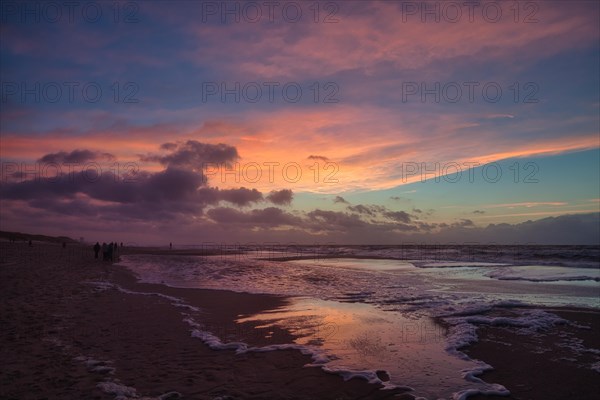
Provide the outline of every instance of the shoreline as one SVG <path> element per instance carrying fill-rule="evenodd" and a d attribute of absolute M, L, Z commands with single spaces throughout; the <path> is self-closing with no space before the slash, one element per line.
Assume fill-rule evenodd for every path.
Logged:
<path fill-rule="evenodd" d="M 269 328 L 273 333 L 269 339 L 263 337 L 264 331 L 251 324 L 238 326 L 234 320 L 241 314 L 248 314 L 277 308 L 288 300 L 281 296 L 241 294 L 227 291 L 173 288 L 163 285 L 138 283 L 133 274 L 121 267 L 94 260 L 91 250 L 87 253 L 87 247 L 68 253 L 56 246 L 37 245 L 36 253 L 45 257 L 23 257 L 28 249 L 11 250 L 11 246 L 2 244 L 3 263 L 0 267 L 0 322 L 3 328 L 0 338 L 2 345 L 1 355 L 5 363 L 0 381 L 0 397 L 8 399 L 24 399 L 45 397 L 59 399 L 77 398 L 112 399 L 119 395 L 131 397 L 215 399 L 219 397 L 259 399 L 279 398 L 300 399 L 356 399 L 361 398 L 384 399 L 400 394 L 402 390 L 378 390 L 382 387 L 357 378 L 344 381 L 341 376 L 326 372 L 318 367 L 303 367 L 313 359 L 297 350 L 283 350 L 237 354 L 232 350 L 212 350 L 200 340 L 192 336 L 190 328 L 180 311 L 201 314 L 203 323 L 220 327 L 225 337 L 228 329 L 236 329 L 236 335 L 247 333 L 248 343 L 258 344 L 291 343 L 292 335 L 285 330 Z M 165 296 L 130 294 L 109 286 L 89 282 L 107 282 L 123 285 L 123 289 L 148 293 L 160 293 Z M 201 312 L 173 306 L 173 300 L 163 296 L 178 297 Z M 410 399 L 414 396 L 405 394 L 393 398 Z M 75 253 L 88 256 L 75 257 Z"/>
<path fill-rule="evenodd" d="M 415 399 L 411 393 L 399 390 L 380 390 L 381 386 L 362 379 L 343 380 L 340 375 L 327 372 L 317 366 L 303 367 L 312 362 L 311 357 L 293 349 L 235 354 L 234 350 L 214 350 L 190 333 L 193 327 L 184 320 L 192 316 L 226 344 L 233 337 L 253 347 L 293 343 L 295 336 L 282 327 L 258 327 L 256 323 L 236 323 L 237 318 L 277 309 L 293 301 L 289 296 L 243 293 L 226 290 L 178 288 L 162 284 L 142 283 L 125 267 L 94 260 L 91 250 L 86 247 L 72 246 L 66 250 L 54 245 L 36 245 L 36 249 L 0 244 L 3 255 L 0 270 L 0 322 L 4 328 L 1 337 L 1 355 L 6 364 L 0 383 L 0 398 L 23 399 L 40 397 L 113 399 L 119 394 L 132 398 L 136 395 L 162 399 L 181 398 L 213 399 L 219 397 L 263 399 L 274 398 L 307 399 L 321 398 L 328 399 L 380 398 Z M 479 341 L 458 349 L 473 359 L 481 360 L 495 368 L 478 376 L 485 381 L 499 383 L 511 391 L 510 397 L 470 395 L 468 399 L 538 399 L 556 400 L 566 398 L 591 399 L 600 389 L 597 371 L 579 367 L 572 350 L 560 344 L 581 344 L 582 348 L 599 349 L 600 310 L 568 307 L 533 307 L 520 307 L 547 311 L 573 321 L 576 325 L 560 325 L 538 336 L 530 337 L 516 334 L 514 327 L 479 325 L 477 332 Z M 575 356 L 591 359 L 584 350 Z M 587 325 L 592 328 L 588 330 L 576 326 Z"/>
<path fill-rule="evenodd" d="M 471 357 L 481 360 L 494 367 L 477 377 L 487 381 L 498 382 L 507 388 L 511 393 L 508 397 L 475 395 L 468 400 L 516 400 L 529 399 L 560 400 L 565 399 L 596 400 L 600 391 L 600 311 L 585 308 L 535 307 L 554 314 L 570 322 L 533 336 L 519 335 L 514 327 L 510 328 L 499 326 L 480 326 L 477 333 L 480 340 L 459 350 Z M 593 370 L 589 365 L 595 363 L 597 367 Z"/>

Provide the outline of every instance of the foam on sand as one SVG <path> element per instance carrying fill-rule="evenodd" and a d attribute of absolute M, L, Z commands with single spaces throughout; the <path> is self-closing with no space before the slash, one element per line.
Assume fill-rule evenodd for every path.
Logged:
<path fill-rule="evenodd" d="M 587 281 L 600 282 L 600 270 L 596 268 L 570 268 L 551 266 L 538 266 L 533 265 L 529 266 L 515 266 L 495 269 L 487 274 L 489 277 L 501 280 L 518 280 L 535 282 L 582 281 Z"/>
<path fill-rule="evenodd" d="M 253 347 L 239 341 L 224 342 L 199 324 L 191 326 L 193 336 L 202 340 L 213 349 L 243 352 L 295 349 L 311 356 L 314 364 L 345 377 L 358 377 L 389 387 L 394 385 L 414 387 L 416 395 L 437 398 L 442 396 L 462 399 L 477 393 L 504 395 L 509 392 L 501 385 L 486 383 L 478 377 L 492 366 L 469 358 L 460 349 L 478 341 L 477 331 L 479 326 L 504 326 L 524 335 L 535 335 L 567 321 L 549 312 L 528 308 L 536 305 L 598 307 L 595 268 L 587 268 L 544 265 L 512 265 L 508 256 L 495 262 L 490 256 L 475 261 L 470 253 L 469 259 L 441 261 L 435 259 L 399 260 L 336 258 L 282 262 L 254 258 L 250 255 L 213 257 L 189 256 L 133 256 L 124 259 L 124 264 L 137 274 L 142 282 L 161 283 L 177 287 L 191 287 L 294 296 L 297 307 L 253 316 L 237 322 L 258 321 L 265 327 L 272 325 L 287 329 L 299 337 L 294 343 L 261 347 Z M 432 318 L 441 321 L 447 329 L 439 343 L 406 343 L 404 335 Z M 332 337 L 310 330 L 315 326 L 325 326 L 332 323 L 338 324 L 336 336 Z M 583 277 L 592 285 L 586 286 L 574 281 Z M 384 380 L 376 373 L 384 369 L 388 379 Z M 393 251 L 373 249 L 369 253 Z"/>
<path fill-rule="evenodd" d="M 130 399 L 147 400 L 172 400 L 181 398 L 181 394 L 175 391 L 171 391 L 163 394 L 156 397 L 152 397 L 139 395 L 136 388 L 122 384 L 119 379 L 114 377 L 116 370 L 117 369 L 107 366 L 114 363 L 111 361 L 103 361 L 84 356 L 76 356 L 74 360 L 84 363 L 90 372 L 107 375 L 104 382 L 99 382 L 96 386 L 104 392 L 115 396 L 114 400 L 126 400 Z"/>
<path fill-rule="evenodd" d="M 108 381 L 104 382 L 100 382 L 96 386 L 106 393 L 110 394 L 115 395 L 114 400 L 125 400 L 129 399 L 148 400 L 171 400 L 178 399 L 182 397 L 180 393 L 173 391 L 160 395 L 156 397 L 140 396 L 135 388 L 128 386 L 122 384 L 114 381 Z"/>

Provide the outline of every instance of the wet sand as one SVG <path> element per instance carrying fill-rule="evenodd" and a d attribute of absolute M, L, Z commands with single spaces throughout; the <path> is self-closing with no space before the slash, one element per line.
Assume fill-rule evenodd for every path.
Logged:
<path fill-rule="evenodd" d="M 224 291 L 170 288 L 160 285 L 140 284 L 121 267 L 94 260 L 91 250 L 37 243 L 31 248 L 22 243 L 12 244 L 0 243 L 2 253 L 0 271 L 0 358 L 3 364 L 0 379 L 0 399 L 114 399 L 119 394 L 129 397 L 212 399 L 375 399 L 390 398 L 401 391 L 383 391 L 361 379 L 344 380 L 317 367 L 303 367 L 312 360 L 296 350 L 286 350 L 237 354 L 231 350 L 212 350 L 200 340 L 191 336 L 190 326 L 183 321 L 182 311 L 190 314 L 226 338 L 229 329 L 252 344 L 289 343 L 292 339 L 289 332 L 278 330 L 269 335 L 252 325 L 240 326 L 234 323 L 234 318 L 276 308 L 287 301 L 285 297 L 243 294 Z M 181 298 L 188 304 L 201 308 L 200 312 L 174 306 L 173 301 L 160 296 L 128 294 L 111 287 L 99 287 L 91 282 L 110 281 L 132 291 L 164 294 Z M 413 398 L 406 394 L 396 398 Z"/>
<path fill-rule="evenodd" d="M 512 392 L 509 397 L 491 396 L 473 396 L 468 399 L 479 400 L 513 399 L 518 400 L 562 400 L 566 399 L 589 400 L 596 400 L 600 398 L 600 363 L 596 372 L 589 367 L 600 360 L 600 311 L 562 308 L 554 309 L 547 309 L 570 322 L 569 324 L 559 325 L 546 332 L 540 332 L 537 336 L 519 335 L 514 328 L 484 326 L 478 329 L 479 342 L 461 350 L 472 358 L 480 359 L 493 366 L 494 370 L 489 371 L 480 376 L 483 380 L 500 383 Z M 583 349 L 596 349 L 595 353 Z"/>
<path fill-rule="evenodd" d="M 138 283 L 133 275 L 120 266 L 94 260 L 91 249 L 70 245 L 64 250 L 59 245 L 36 243 L 31 248 L 24 243 L 11 244 L 0 241 L 0 358 L 3 363 L 0 378 L 0 399 L 115 399 L 119 393 L 125 398 L 200 399 L 411 399 L 412 395 L 398 391 L 383 391 L 361 379 L 346 381 L 317 367 L 304 367 L 312 359 L 296 350 L 284 350 L 238 354 L 231 350 L 212 350 L 199 339 L 191 336 L 191 327 L 184 320 L 184 314 L 192 317 L 225 341 L 235 338 L 255 346 L 293 342 L 293 336 L 286 330 L 272 327 L 261 328 L 250 322 L 238 324 L 234 321 L 241 317 L 276 309 L 289 301 L 287 297 L 238 293 L 216 290 L 170 288 L 162 285 Z M 511 397 L 476 396 L 469 399 L 597 399 L 600 392 L 599 374 L 588 367 L 598 360 L 599 354 L 574 350 L 565 345 L 579 344 L 581 348 L 600 349 L 600 311 L 555 309 L 551 310 L 577 325 L 560 325 L 535 337 L 516 334 L 514 328 L 481 326 L 478 331 L 480 342 L 461 350 L 473 358 L 482 360 L 496 368 L 481 376 L 485 381 L 501 383 L 511 391 Z M 201 311 L 175 306 L 172 300 L 159 294 L 179 298 Z M 129 291 L 149 293 L 149 295 L 130 294 L 117 289 L 115 285 Z M 99 285 L 93 282 L 111 282 Z"/>

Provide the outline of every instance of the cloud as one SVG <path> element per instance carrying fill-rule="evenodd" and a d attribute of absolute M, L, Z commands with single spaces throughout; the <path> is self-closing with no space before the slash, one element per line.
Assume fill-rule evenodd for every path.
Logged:
<path fill-rule="evenodd" d="M 514 115 L 508 114 L 489 114 L 485 116 L 485 118 L 492 119 L 504 118 L 508 118 L 513 119 L 514 117 Z"/>
<path fill-rule="evenodd" d="M 156 172 L 140 171 L 133 176 L 125 177 L 116 175 L 107 170 L 98 175 L 96 169 L 89 169 L 53 177 L 39 177 L 23 181 L 2 182 L 0 186 L 4 206 L 8 201 L 23 202 L 31 207 L 65 215 L 107 215 L 118 220 L 140 219 L 150 221 L 164 219 L 177 215 L 199 216 L 207 206 L 224 201 L 243 207 L 263 200 L 263 194 L 255 189 L 240 188 L 224 189 L 206 186 L 206 181 L 200 172 L 170 167 L 162 171 Z"/>
<path fill-rule="evenodd" d="M 480 210 L 475 210 L 471 213 L 474 214 L 484 214 L 487 212 Z"/>
<path fill-rule="evenodd" d="M 235 209 L 223 207 L 217 207 L 207 211 L 207 216 L 214 221 L 221 224 L 229 224 L 236 225 L 240 224 L 264 227 L 291 226 L 297 225 L 301 223 L 299 218 L 276 207 L 270 207 L 263 209 L 257 209 L 247 212 L 243 212 Z"/>
<path fill-rule="evenodd" d="M 271 191 L 269 195 L 266 196 L 266 199 L 272 203 L 278 205 L 290 205 L 293 199 L 293 194 L 292 190 L 287 189 L 283 189 L 278 191 Z"/>
<path fill-rule="evenodd" d="M 547 206 L 554 207 L 558 207 L 565 206 L 569 203 L 563 202 L 521 202 L 517 203 L 494 204 L 486 206 L 486 208 L 510 208 L 523 207 L 527 208 Z"/>
<path fill-rule="evenodd" d="M 364 215 L 371 217 L 378 218 L 382 218 L 394 221 L 398 223 L 410 224 L 412 221 L 412 216 L 408 213 L 404 211 L 393 211 L 383 206 L 377 205 L 367 205 L 359 204 L 354 206 L 347 206 L 348 210 L 359 214 Z"/>
<path fill-rule="evenodd" d="M 407 213 L 403 211 L 387 211 L 389 212 L 384 212 L 384 216 L 397 222 L 405 223 L 407 224 L 411 222 L 411 216 Z"/>
<path fill-rule="evenodd" d="M 191 171 L 170 168 L 157 173 L 140 172 L 134 177 L 125 179 L 116 175 L 109 171 L 105 171 L 98 175 L 96 169 L 88 169 L 70 174 L 65 174 L 55 177 L 30 179 L 22 182 L 9 182 L 2 185 L 2 197 L 9 199 L 19 199 L 23 200 L 34 199 L 63 198 L 74 198 L 77 194 L 82 194 L 94 199 L 121 203 L 154 202 L 191 199 L 199 188 L 204 183 L 201 175 Z"/>
<path fill-rule="evenodd" d="M 592 213 L 590 214 L 570 214 L 553 217 L 549 217 L 538 220 L 531 220 L 516 224 L 491 224 L 484 228 L 479 228 L 475 230 L 479 236 L 477 240 L 510 244 L 597 244 L 600 240 L 600 213 Z"/>
<path fill-rule="evenodd" d="M 312 160 L 321 160 L 319 161 L 329 162 L 329 158 L 325 157 L 326 156 L 315 155 L 311 155 L 307 157 L 307 159 Z"/>
<path fill-rule="evenodd" d="M 460 221 L 452 224 L 451 226 L 454 227 L 473 227 L 475 226 L 472 220 L 468 219 L 461 219 Z"/>
<path fill-rule="evenodd" d="M 341 21 L 333 24 L 296 24 L 270 25 L 265 21 L 251 27 L 262 30 L 262 34 L 248 34 L 248 24 L 228 24 L 224 26 L 209 24 L 191 24 L 186 27 L 197 39 L 195 50 L 185 55 L 203 67 L 218 60 L 224 64 L 213 65 L 213 68 L 227 68 L 230 75 L 251 76 L 271 79 L 322 75 L 324 71 L 332 75 L 349 71 L 368 77 L 384 71 L 420 71 L 424 74 L 441 74 L 440 64 L 449 72 L 469 63 L 482 63 L 489 61 L 511 68 L 517 68 L 510 60 L 519 59 L 521 68 L 568 49 L 592 44 L 597 32 L 592 15 L 597 11 L 596 7 L 547 2 L 543 3 L 543 19 L 536 23 L 515 25 L 513 18 L 503 18 L 496 23 L 490 23 L 481 18 L 481 8 L 476 9 L 477 17 L 473 22 L 465 21 L 467 10 L 462 8 L 463 19 L 460 24 L 444 23 L 422 23 L 419 15 L 410 16 L 408 21 L 403 21 L 402 2 L 363 2 L 341 12 L 338 16 Z M 505 16 L 512 13 L 507 5 L 502 10 Z M 217 41 L 206 43 L 206 37 L 218 37 Z M 466 24 L 469 29 L 457 29 Z"/>
<path fill-rule="evenodd" d="M 268 113 L 258 110 L 230 118 L 235 121 L 212 136 L 206 132 L 202 124 L 203 119 L 181 112 L 177 114 L 168 113 L 165 118 L 181 118 L 187 122 L 140 125 L 126 123 L 128 116 L 101 115 L 101 120 L 110 127 L 87 129 L 83 126 L 67 130 L 63 128 L 47 131 L 43 135 L 3 130 L 2 155 L 17 159 L 31 159 L 40 147 L 53 151 L 62 149 L 77 140 L 80 146 L 91 148 L 105 142 L 105 149 L 122 160 L 139 161 L 135 154 L 143 154 L 142 159 L 152 163 L 148 168 L 158 168 L 173 160 L 172 166 L 201 169 L 203 163 L 215 158 L 194 155 L 197 145 L 186 146 L 187 138 L 182 133 L 180 142 L 172 140 L 165 143 L 164 138 L 174 131 L 182 131 L 227 144 L 231 154 L 216 159 L 233 161 L 243 147 L 244 159 L 263 166 L 262 180 L 255 186 L 263 192 L 287 185 L 278 166 L 273 182 L 269 182 L 264 162 L 290 160 L 303 165 L 310 162 L 303 156 L 295 159 L 294 155 L 300 147 L 312 155 L 324 150 L 337 160 L 345 160 L 337 163 L 338 170 L 320 168 L 316 171 L 307 166 L 300 181 L 294 184 L 295 191 L 317 191 L 335 194 L 348 190 L 363 189 L 375 190 L 389 188 L 420 180 L 420 173 L 408 176 L 401 167 L 409 161 L 437 162 L 443 165 L 453 162 L 461 164 L 468 162 L 483 164 L 508 158 L 558 153 L 585 148 L 598 148 L 598 136 L 583 132 L 582 122 L 575 123 L 569 119 L 532 118 L 506 127 L 478 127 L 478 135 L 470 135 L 465 126 L 472 117 L 470 113 L 442 113 L 424 116 L 423 111 L 415 112 L 408 109 L 401 114 L 372 106 L 357 107 L 351 104 L 336 105 L 335 112 L 317 109 L 278 109 Z M 89 115 L 77 116 L 66 113 L 54 115 L 50 120 L 66 121 L 93 118 Z M 315 176 L 321 183 L 330 178 L 338 179 L 338 184 L 315 185 Z M 377 142 L 363 133 L 368 129 L 377 132 Z M 445 142 L 443 147 L 430 146 L 432 142 Z M 286 140 L 279 140 L 282 132 L 286 132 Z M 396 197 L 409 195 L 398 191 Z M 167 144 L 162 150 L 156 151 L 162 144 Z M 573 132 L 566 137 L 565 131 Z"/>
<path fill-rule="evenodd" d="M 168 142 L 160 145 L 160 149 L 163 150 L 173 151 L 173 150 L 177 149 L 178 145 L 175 143 Z"/>
<path fill-rule="evenodd" d="M 84 149 L 77 149 L 70 152 L 61 151 L 54 153 L 46 154 L 37 161 L 43 163 L 66 164 L 78 164 L 96 160 L 112 160 L 115 158 L 112 154 Z"/>
<path fill-rule="evenodd" d="M 151 162 L 158 162 L 163 165 L 171 167 L 186 168 L 190 168 L 196 170 L 201 170 L 205 168 L 207 163 L 216 164 L 228 164 L 238 159 L 239 155 L 236 148 L 222 143 L 216 144 L 201 143 L 195 140 L 187 140 L 186 142 L 180 143 L 163 143 L 160 148 L 169 152 L 163 155 L 157 154 L 151 154 L 140 156 L 140 161 Z"/>
<path fill-rule="evenodd" d="M 367 205 L 357 204 L 359 205 L 351 206 L 347 206 L 347 209 L 353 212 L 355 212 L 361 214 L 365 214 L 371 216 L 375 216 L 379 213 L 385 212 L 386 208 L 382 206 L 374 205 Z"/>
<path fill-rule="evenodd" d="M 323 230 L 327 231 L 334 230 L 341 230 L 354 229 L 358 227 L 363 227 L 368 224 L 362 220 L 356 215 L 348 214 L 343 212 L 329 211 L 317 209 L 312 211 L 311 211 L 306 214 L 310 222 L 311 222 L 310 227 L 315 230 Z"/>
<path fill-rule="evenodd" d="M 163 226 L 178 226 L 178 231 L 173 233 L 178 240 L 188 240 L 180 233 L 185 230 L 210 237 L 214 240 L 295 240 L 306 243 L 331 242 L 348 244 L 431 243 L 482 243 L 510 244 L 521 243 L 548 244 L 593 244 L 598 242 L 600 235 L 600 213 L 566 215 L 515 224 L 492 224 L 477 227 L 472 220 L 464 219 L 451 222 L 431 223 L 416 220 L 406 211 L 392 211 L 380 205 L 358 205 L 354 213 L 332 211 L 317 209 L 305 212 L 287 212 L 275 207 L 245 210 L 218 205 L 222 201 L 232 201 L 237 205 L 249 205 L 260 201 L 262 195 L 249 189 L 223 190 L 205 186 L 198 172 L 168 169 L 159 173 L 141 173 L 137 182 L 122 182 L 111 176 L 101 177 L 93 183 L 79 183 L 80 175 L 52 181 L 39 179 L 17 183 L 2 183 L 2 216 L 6 229 L 13 226 L 34 227 L 30 221 L 36 221 L 36 225 L 56 228 L 80 231 L 80 227 L 88 227 L 92 233 L 96 229 L 87 222 L 92 218 L 98 231 L 125 232 L 133 237 L 150 237 L 163 238 Z M 270 228 L 278 228 L 276 237 L 269 233 Z"/>
<path fill-rule="evenodd" d="M 335 196 L 335 198 L 333 200 L 334 204 L 335 203 L 349 204 L 350 203 L 343 198 L 344 197 L 339 196 Z"/>
<path fill-rule="evenodd" d="M 258 190 L 254 189 L 248 189 L 243 187 L 238 189 L 230 189 L 222 190 L 218 191 L 218 199 L 226 201 L 235 204 L 239 206 L 246 206 L 252 203 L 258 202 L 263 200 L 263 195 Z"/>

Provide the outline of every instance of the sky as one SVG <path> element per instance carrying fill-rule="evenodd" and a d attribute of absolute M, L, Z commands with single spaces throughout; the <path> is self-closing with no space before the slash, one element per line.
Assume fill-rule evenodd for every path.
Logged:
<path fill-rule="evenodd" d="M 595 1 L 430 1 L 175 1 L 2 2 L 0 12 L 0 163 L 0 229 L 135 244 L 269 243 L 346 244 L 456 243 L 507 244 L 598 244 L 600 237 L 600 158 L 599 3 Z"/>

